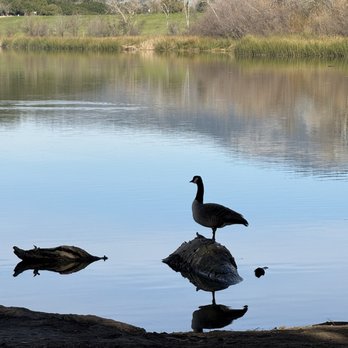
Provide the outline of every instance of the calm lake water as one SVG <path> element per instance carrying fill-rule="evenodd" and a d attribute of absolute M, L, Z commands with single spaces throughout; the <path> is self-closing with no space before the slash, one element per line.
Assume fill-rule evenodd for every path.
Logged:
<path fill-rule="evenodd" d="M 206 201 L 219 202 L 241 212 L 250 222 L 249 228 L 239 225 L 226 227 L 217 232 L 217 241 L 226 246 L 235 257 L 242 282 L 216 293 L 216 302 L 235 309 L 248 305 L 248 312 L 225 329 L 240 330 L 302 325 L 332 320 L 348 320 L 348 255 L 348 64 L 336 62 L 298 62 L 288 63 L 237 61 L 228 56 L 195 56 L 191 57 L 157 56 L 149 53 L 113 55 L 36 54 L 0 52 L 0 216 L 1 236 L 0 251 L 1 305 L 20 306 L 39 311 L 66 313 L 95 314 L 143 327 L 150 331 L 191 331 L 192 314 L 201 306 L 211 304 L 212 293 L 197 290 L 190 282 L 161 262 L 183 242 L 193 239 L 197 231 L 210 238 L 212 231 L 194 223 L 191 214 L 191 204 L 197 188 L 189 182 L 194 175 L 201 175 L 205 181 Z M 13 254 L 12 246 L 30 250 L 34 245 L 41 247 L 76 245 L 95 255 L 110 257 L 107 261 L 95 262 L 79 272 L 68 275 L 45 271 L 34 277 L 30 269 L 13 278 L 13 271 L 19 259 Z M 254 268 L 268 266 L 265 277 L 255 278 Z"/>

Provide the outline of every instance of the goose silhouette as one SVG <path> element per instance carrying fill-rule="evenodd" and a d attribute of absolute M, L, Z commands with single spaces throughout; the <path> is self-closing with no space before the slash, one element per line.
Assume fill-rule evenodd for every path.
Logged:
<path fill-rule="evenodd" d="M 228 225 L 238 224 L 242 224 L 248 227 L 248 221 L 239 213 L 231 209 L 219 204 L 215 203 L 203 203 L 204 193 L 204 188 L 203 181 L 201 177 L 196 175 L 190 182 L 197 185 L 197 192 L 192 204 L 192 209 L 193 219 L 199 224 L 206 227 L 212 228 L 213 235 L 212 240 L 215 241 L 215 234 L 217 229 L 224 227 Z"/>

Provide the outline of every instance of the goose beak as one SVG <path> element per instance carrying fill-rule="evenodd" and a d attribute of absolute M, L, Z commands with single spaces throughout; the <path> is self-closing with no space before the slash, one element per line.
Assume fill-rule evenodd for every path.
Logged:
<path fill-rule="evenodd" d="M 193 178 L 190 182 L 189 180 L 190 183 L 194 183 Z"/>

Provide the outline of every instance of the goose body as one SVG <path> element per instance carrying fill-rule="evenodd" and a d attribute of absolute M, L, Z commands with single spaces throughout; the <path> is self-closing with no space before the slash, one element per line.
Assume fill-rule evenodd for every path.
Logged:
<path fill-rule="evenodd" d="M 197 192 L 194 200 L 192 204 L 192 209 L 193 219 L 199 224 L 208 228 L 212 228 L 213 236 L 213 241 L 215 241 L 215 233 L 217 228 L 221 228 L 228 225 L 237 224 L 242 224 L 248 227 L 248 221 L 239 213 L 231 209 L 219 204 L 213 203 L 203 203 L 204 191 L 203 179 L 199 176 L 194 176 L 190 182 L 197 184 Z"/>

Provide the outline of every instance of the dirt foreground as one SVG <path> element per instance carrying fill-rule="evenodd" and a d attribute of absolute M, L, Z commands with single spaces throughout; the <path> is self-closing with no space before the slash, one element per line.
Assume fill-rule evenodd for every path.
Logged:
<path fill-rule="evenodd" d="M 150 333 L 140 328 L 116 321 L 89 315 L 57 314 L 30 311 L 24 308 L 0 306 L 0 347 L 7 347 L 174 347 L 225 347 L 229 346 L 246 348 L 251 347 L 297 347 L 348 347 L 348 323 L 328 323 L 306 327 L 283 329 L 276 329 L 268 331 L 214 331 L 207 333 Z"/>

